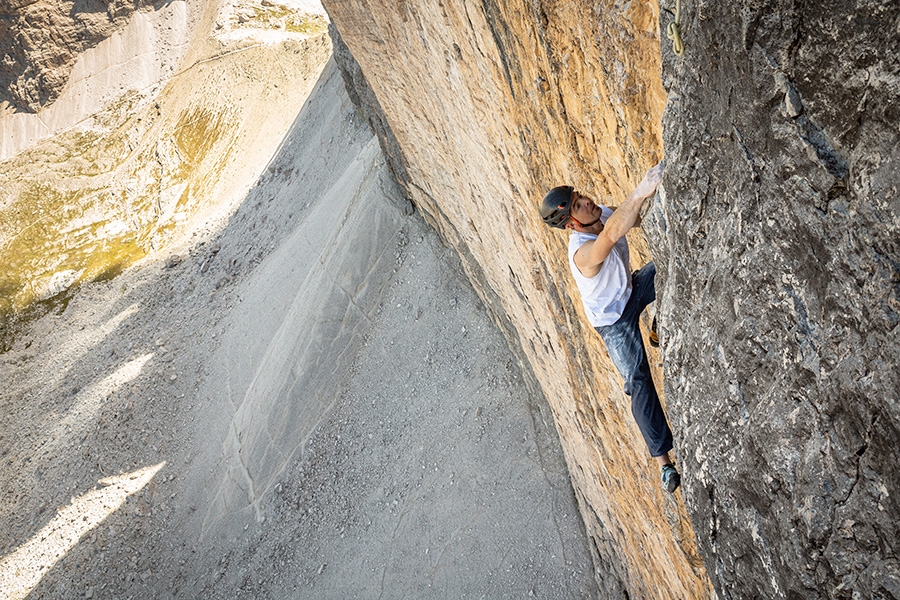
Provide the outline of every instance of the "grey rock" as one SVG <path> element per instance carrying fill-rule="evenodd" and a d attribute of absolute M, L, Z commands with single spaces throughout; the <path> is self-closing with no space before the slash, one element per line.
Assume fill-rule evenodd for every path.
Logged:
<path fill-rule="evenodd" d="M 660 324 L 663 330 L 666 398 L 684 473 L 684 494 L 718 598 L 900 598 L 897 444 L 900 435 L 900 350 L 896 342 L 900 327 L 900 151 L 900 40 L 896 33 L 900 7 L 894 0 L 866 2 L 855 7 L 789 0 L 764 2 L 704 3 L 702 21 L 691 6 L 682 13 L 687 51 L 679 60 L 664 52 L 664 80 L 672 87 L 663 126 L 667 169 L 660 198 L 644 225 L 656 260 Z"/>
<path fill-rule="evenodd" d="M 359 65 L 342 39 L 336 25 L 330 21 L 328 30 L 332 40 L 334 58 L 344 81 L 347 92 L 354 104 L 361 113 L 378 139 L 385 157 L 389 170 L 403 191 L 406 198 L 410 199 L 409 187 L 412 183 L 407 172 L 404 156 L 401 148 L 387 121 L 379 102 L 367 81 Z M 406 214 L 411 215 L 413 210 L 408 210 Z M 408 208 L 412 208 L 411 199 Z"/>

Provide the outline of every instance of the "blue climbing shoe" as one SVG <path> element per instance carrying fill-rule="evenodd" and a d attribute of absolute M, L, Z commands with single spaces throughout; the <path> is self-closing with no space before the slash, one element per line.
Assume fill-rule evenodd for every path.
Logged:
<path fill-rule="evenodd" d="M 661 477 L 662 485 L 669 493 L 673 493 L 679 487 L 681 479 L 680 475 L 674 465 L 668 464 L 662 467 Z"/>

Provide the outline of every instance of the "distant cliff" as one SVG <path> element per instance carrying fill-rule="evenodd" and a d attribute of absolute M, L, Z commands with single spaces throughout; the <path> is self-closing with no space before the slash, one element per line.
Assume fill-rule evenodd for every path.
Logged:
<path fill-rule="evenodd" d="M 212 6 L 200 0 L 129 4 L 126 11 L 119 2 L 44 0 L 9 4 L 0 9 L 0 57 L 3 91 L 15 104 L 0 101 L 0 279 L 0 352 L 7 346 L 18 324 L 33 310 L 42 311 L 65 301 L 67 291 L 85 282 L 110 278 L 151 252 L 161 250 L 185 235 L 183 224 L 196 215 L 227 211 L 253 184 L 286 134 L 314 83 L 331 49 L 324 14 L 309 14 L 271 3 L 233 2 Z"/>
<path fill-rule="evenodd" d="M 56 99 L 69 77 L 75 62 L 84 50 L 91 48 L 125 26 L 136 10 L 155 4 L 150 0 L 88 0 L 84 2 L 52 0 L 8 0 L 0 4 L 0 104 L 6 101 L 18 109 L 36 112 Z"/>
<path fill-rule="evenodd" d="M 891 459 L 900 419 L 897 345 L 900 278 L 898 181 L 900 6 L 887 0 L 853 8 L 800 2 L 685 3 L 681 16 L 686 53 L 676 58 L 659 30 L 660 12 L 654 4 L 488 0 L 479 4 L 326 0 L 325 4 L 350 53 L 335 44 L 348 81 L 377 131 L 410 198 L 461 255 L 470 277 L 550 401 L 594 551 L 596 574 L 606 598 L 698 598 L 711 596 L 710 581 L 720 598 L 900 598 L 900 565 L 896 558 L 898 473 Z M 647 215 L 644 237 L 634 233 L 635 263 L 656 260 L 666 399 L 685 480 L 677 501 L 664 496 L 597 335 L 587 326 L 564 260 L 564 235 L 543 227 L 534 208 L 546 188 L 564 181 L 614 206 L 663 154 L 667 163 L 663 194 Z M 664 10 L 662 28 L 675 17 Z"/>

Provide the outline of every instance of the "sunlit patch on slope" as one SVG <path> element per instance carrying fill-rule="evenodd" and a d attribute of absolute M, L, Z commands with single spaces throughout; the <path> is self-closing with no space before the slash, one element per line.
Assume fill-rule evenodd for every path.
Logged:
<path fill-rule="evenodd" d="M 49 394 L 51 390 L 58 389 L 60 383 L 83 358 L 85 354 L 89 354 L 111 334 L 125 322 L 139 312 L 141 308 L 139 304 L 133 304 L 120 311 L 102 323 L 97 323 L 94 327 L 82 329 L 68 339 L 66 344 L 60 348 L 51 356 L 41 362 L 38 372 L 42 385 L 41 394 Z"/>
<path fill-rule="evenodd" d="M 142 489 L 166 463 L 162 462 L 127 474 L 101 479 L 97 483 L 104 486 L 72 499 L 69 505 L 59 510 L 58 515 L 29 540 L 0 561 L 0 588 L 8 599 L 15 600 L 25 598 L 49 570 L 77 544 L 81 537 L 96 527 L 121 506 L 129 496 Z"/>
<path fill-rule="evenodd" d="M 34 317 L 64 308 L 74 290 L 87 283 L 110 280 L 129 267 L 147 258 L 164 258 L 163 252 L 174 253 L 179 245 L 194 243 L 188 223 L 206 223 L 209 234 L 246 195 L 291 125 L 331 52 L 320 3 L 294 0 L 277 5 L 267 1 L 253 5 L 266 25 L 254 28 L 273 35 L 213 40 L 222 32 L 196 31 L 198 42 L 188 61 L 156 74 L 172 74 L 168 79 L 154 79 L 153 85 L 120 90 L 70 128 L 28 144 L 0 163 L 0 263 L 8 266 L 0 274 L 0 353 L 9 348 L 12 336 Z M 144 42 L 160 41 L 146 28 L 127 34 L 149 36 Z M 114 36 L 101 44 L 109 45 L 119 38 Z M 301 15 L 316 16 L 308 24 Z M 0 117 L 0 135 L 5 124 Z"/>
<path fill-rule="evenodd" d="M 304 38 L 322 34 L 327 30 L 328 20 L 327 13 L 317 0 L 253 0 L 247 1 L 235 0 L 222 5 L 216 27 L 216 36 L 221 39 L 235 40 L 244 39 L 253 39 L 266 43 L 270 43 L 285 38 Z"/>
<path fill-rule="evenodd" d="M 49 439 L 53 441 L 64 439 L 71 432 L 81 431 L 94 420 L 104 402 L 124 385 L 136 379 L 140 374 L 144 366 L 155 354 L 149 353 L 125 363 L 109 375 L 93 383 L 77 394 L 74 404 L 63 419 L 56 425 L 54 433 Z"/>
<path fill-rule="evenodd" d="M 17 311 L 35 301 L 42 301 L 83 282 L 110 279 L 163 243 L 175 225 L 184 219 L 217 181 L 229 157 L 237 126 L 225 110 L 210 106 L 184 110 L 171 131 L 156 131 L 159 141 L 137 145 L 131 140 L 152 137 L 153 108 L 128 108 L 117 118 L 118 106 L 94 118 L 97 131 L 73 131 L 49 140 L 7 162 L 0 174 L 0 241 L 0 255 L 10 267 L 0 274 L 0 311 Z"/>

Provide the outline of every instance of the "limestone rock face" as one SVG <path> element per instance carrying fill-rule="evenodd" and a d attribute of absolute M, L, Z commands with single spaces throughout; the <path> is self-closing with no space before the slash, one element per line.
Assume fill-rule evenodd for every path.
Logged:
<path fill-rule="evenodd" d="M 456 248 L 472 281 L 551 404 L 583 516 L 592 539 L 597 578 L 605 598 L 704 598 L 711 591 L 683 505 L 660 490 L 657 470 L 637 429 L 619 378 L 607 360 L 598 334 L 588 325 L 565 261 L 566 234 L 546 228 L 536 214 L 535 205 L 547 188 L 567 181 L 606 203 L 617 205 L 662 154 L 660 116 L 665 102 L 660 77 L 656 7 L 639 3 L 533 3 L 500 0 L 474 4 L 366 0 L 365 2 L 323 2 L 350 53 L 335 48 L 350 86 L 369 86 L 356 93 L 408 195 L 452 247 Z M 632 241 L 636 265 L 647 260 L 646 246 L 638 233 Z"/>
<path fill-rule="evenodd" d="M 137 9 L 153 5 L 153 0 L 10 0 L 0 4 L 0 103 L 6 101 L 21 109 L 35 112 L 55 99 L 66 83 L 77 58 L 83 51 L 96 45 L 125 24 Z"/>
<path fill-rule="evenodd" d="M 900 268 L 898 241 L 899 5 L 891 0 L 823 7 L 810 2 L 685 3 L 681 22 L 687 53 L 677 59 L 659 29 L 674 18 L 651 3 L 488 1 L 477 3 L 366 0 L 350 3 L 324 2 L 350 53 L 341 53 L 350 84 L 372 88 L 357 95 L 383 139 L 409 197 L 461 255 L 470 277 L 550 401 L 595 554 L 596 573 L 605 597 L 699 598 L 711 595 L 709 580 L 720 598 L 900 598 L 900 569 L 896 557 L 898 472 L 890 458 L 898 437 L 898 328 Z M 614 206 L 664 153 L 668 165 L 662 193 L 645 218 L 645 232 L 656 266 L 667 405 L 684 474 L 684 496 L 664 497 L 602 344 L 587 324 L 565 263 L 564 236 L 541 225 L 534 209 L 545 189 L 563 182 Z M 650 259 L 643 237 L 633 234 L 633 267 Z"/>
<path fill-rule="evenodd" d="M 687 49 L 683 59 L 666 58 L 663 76 L 670 93 L 663 119 L 666 154 L 665 201 L 654 207 L 648 234 L 658 270 L 668 409 L 680 442 L 686 476 L 685 496 L 706 562 L 722 598 L 900 598 L 900 564 L 897 559 L 900 479 L 896 465 L 900 388 L 898 339 L 900 312 L 900 58 L 900 3 L 885 1 L 828 4 L 801 1 L 686 3 L 682 28 Z"/>

